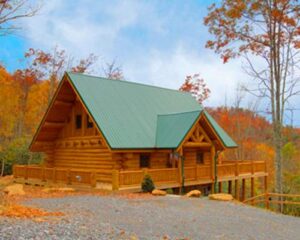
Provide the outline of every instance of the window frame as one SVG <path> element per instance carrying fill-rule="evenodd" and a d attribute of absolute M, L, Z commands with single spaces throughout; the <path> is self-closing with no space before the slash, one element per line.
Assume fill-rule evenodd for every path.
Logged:
<path fill-rule="evenodd" d="M 197 165 L 201 165 L 205 164 L 204 159 L 204 152 L 202 151 L 197 151 L 196 154 L 196 163 Z"/>
<path fill-rule="evenodd" d="M 75 117 L 75 129 L 77 130 L 82 129 L 82 114 L 76 114 Z"/>
<path fill-rule="evenodd" d="M 145 154 L 141 153 L 139 156 L 139 167 L 142 168 L 150 168 L 150 154 Z M 145 163 L 144 161 L 146 161 L 146 165 Z"/>

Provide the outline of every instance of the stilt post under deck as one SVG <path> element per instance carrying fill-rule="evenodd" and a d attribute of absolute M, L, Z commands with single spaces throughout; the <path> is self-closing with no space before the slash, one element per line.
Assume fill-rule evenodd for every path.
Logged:
<path fill-rule="evenodd" d="M 239 194 L 240 196 L 239 187 L 239 182 L 237 178 L 235 181 L 235 196 L 236 200 L 239 200 Z"/>
<path fill-rule="evenodd" d="M 254 183 L 255 185 L 254 181 L 254 177 L 251 177 L 251 194 L 250 192 L 251 196 L 249 197 L 253 198 L 254 196 L 254 187 L 255 187 Z M 255 204 L 254 203 L 253 199 L 251 202 L 251 205 Z"/>
<path fill-rule="evenodd" d="M 246 179 L 242 179 L 242 201 L 244 201 L 246 197 Z"/>
<path fill-rule="evenodd" d="M 228 193 L 231 194 L 232 194 L 232 180 L 228 181 Z"/>
<path fill-rule="evenodd" d="M 219 182 L 219 193 L 222 193 L 223 191 L 223 187 L 222 182 Z"/>

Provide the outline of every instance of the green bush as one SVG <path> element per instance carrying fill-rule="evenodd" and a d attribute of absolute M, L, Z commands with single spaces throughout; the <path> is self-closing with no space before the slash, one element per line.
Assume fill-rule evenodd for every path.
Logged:
<path fill-rule="evenodd" d="M 155 186 L 152 179 L 150 175 L 145 175 L 142 182 L 141 187 L 143 192 L 152 192 L 155 188 Z"/>
<path fill-rule="evenodd" d="M 29 143 L 28 139 L 24 138 L 17 138 L 8 144 L 0 153 L 0 174 L 2 171 L 2 164 L 4 160 L 4 175 L 8 175 L 12 174 L 12 166 L 15 164 L 38 164 L 42 161 L 43 157 L 41 153 L 30 153 L 29 148 L 28 150 L 29 144 Z"/>

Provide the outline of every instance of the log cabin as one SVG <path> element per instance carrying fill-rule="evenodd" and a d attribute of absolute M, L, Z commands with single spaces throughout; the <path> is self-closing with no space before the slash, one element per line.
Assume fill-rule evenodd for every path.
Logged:
<path fill-rule="evenodd" d="M 228 149 L 237 147 L 237 145 L 209 114 L 189 93 L 158 87 L 120 80 L 113 80 L 76 73 L 66 72 L 63 77 L 53 98 L 34 136 L 30 146 L 31 152 L 44 152 L 45 158 L 42 165 L 14 165 L 14 178 L 28 181 L 32 179 L 39 180 L 43 182 L 63 182 L 67 184 L 88 184 L 97 188 L 106 188 L 114 190 L 140 190 L 142 180 L 145 174 L 150 174 L 157 188 L 179 188 L 183 186 L 207 186 L 210 191 L 214 190 L 213 186 L 217 185 L 222 192 L 222 182 L 226 181 L 228 185 L 228 191 L 232 191 L 232 184 L 234 180 L 237 194 L 240 188 L 238 184 L 241 180 L 244 187 L 246 179 L 250 179 L 253 185 L 254 177 L 267 177 L 266 165 L 264 161 L 230 161 L 222 162 L 217 159 L 219 153 Z"/>

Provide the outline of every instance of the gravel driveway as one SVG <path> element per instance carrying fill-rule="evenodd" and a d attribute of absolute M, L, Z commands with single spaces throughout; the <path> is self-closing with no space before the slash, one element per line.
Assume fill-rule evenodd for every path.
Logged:
<path fill-rule="evenodd" d="M 300 218 L 281 215 L 235 203 L 210 201 L 204 198 L 200 199 L 190 199 L 170 196 L 141 199 L 126 199 L 114 196 L 70 196 L 62 198 L 33 199 L 23 204 L 39 207 L 53 211 L 61 211 L 65 213 L 64 217 L 51 219 L 45 222 L 35 222 L 31 220 L 20 220 L 0 217 L 0 239 L 72 239 L 197 239 L 252 239 L 290 239 L 295 240 L 300 238 Z"/>

